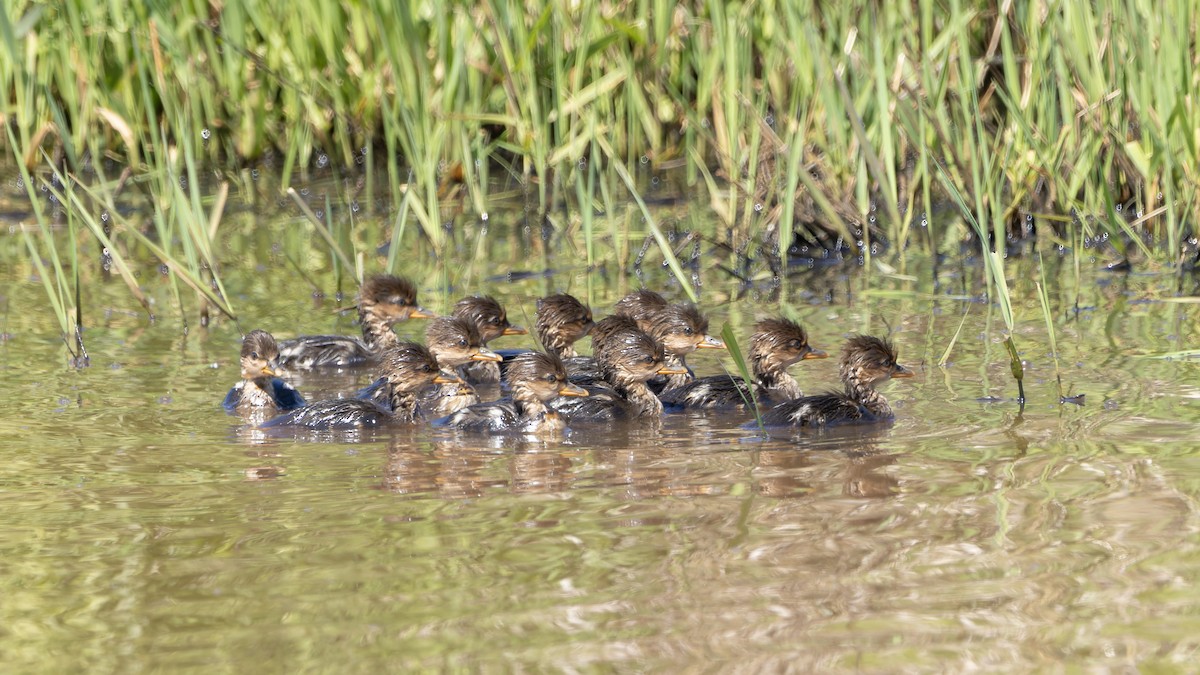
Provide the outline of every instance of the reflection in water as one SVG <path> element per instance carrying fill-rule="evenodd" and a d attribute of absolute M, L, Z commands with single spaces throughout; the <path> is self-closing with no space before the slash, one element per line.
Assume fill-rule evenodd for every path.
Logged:
<path fill-rule="evenodd" d="M 10 308 L 3 327 L 0 437 L 7 440 L 0 555 L 8 564 L 0 583 L 0 647 L 13 670 L 177 671 L 210 668 L 215 650 L 228 656 L 228 670 L 247 671 L 268 661 L 280 670 L 459 670 L 1002 671 L 1051 671 L 1068 662 L 1091 670 L 1187 670 L 1200 648 L 1194 618 L 1200 610 L 1200 468 L 1195 441 L 1200 414 L 1195 361 L 1133 358 L 1183 349 L 1200 328 L 1197 305 L 1155 302 L 1159 280 L 1137 275 L 1076 283 L 1072 267 L 1047 258 L 1064 388 L 1089 395 L 1087 406 L 1059 406 L 1054 366 L 1039 322 L 1023 321 L 1017 341 L 1027 365 L 1028 404 L 1019 416 L 994 309 L 978 301 L 980 273 L 969 266 L 932 273 L 921 266 L 898 275 L 818 273 L 768 288 L 730 288 L 705 269 L 704 310 L 743 336 L 758 318 L 778 313 L 771 294 L 793 305 L 817 345 L 838 345 L 849 332 L 877 331 L 886 317 L 903 353 L 926 365 L 918 379 L 882 387 L 897 412 L 895 425 L 756 438 L 745 413 L 678 413 L 642 426 L 578 427 L 554 439 L 463 434 L 419 425 L 381 430 L 270 435 L 219 408 L 230 379 L 239 331 L 220 322 L 181 338 L 176 327 L 115 311 L 90 328 L 91 369 L 65 370 L 55 324 L 34 311 L 44 292 L 28 270 L 0 269 Z M 312 311 L 274 266 L 270 273 L 227 271 L 242 314 L 302 333 L 355 333 L 349 316 Z M 461 292 L 495 293 L 516 319 L 525 299 L 569 289 L 603 315 L 628 288 L 563 264 L 554 275 L 447 292 L 433 274 L 421 282 L 422 299 L 443 312 Z M 370 371 L 302 375 L 298 387 L 312 401 L 352 391 L 372 379 Z M 121 307 L 120 279 L 85 286 L 87 307 Z M 805 391 L 837 387 L 836 365 L 826 360 L 804 370 Z M 1014 261 L 1014 297 L 1026 297 L 1035 272 Z M 969 303 L 966 323 L 945 367 L 936 366 Z M 694 359 L 698 375 L 722 373 L 717 359 Z M 512 245 L 513 265 L 529 264 L 526 249 Z M 675 299 L 682 295 L 661 278 L 647 277 Z M 1041 316 L 1032 304 L 1015 308 L 1019 317 Z M 478 269 L 449 280 L 474 284 Z"/>

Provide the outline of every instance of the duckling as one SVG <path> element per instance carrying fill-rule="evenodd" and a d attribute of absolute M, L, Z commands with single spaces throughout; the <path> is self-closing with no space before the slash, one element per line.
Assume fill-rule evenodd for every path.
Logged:
<path fill-rule="evenodd" d="M 263 427 L 299 426 L 314 429 L 344 429 L 372 427 L 396 423 L 402 424 L 416 421 L 420 414 L 418 409 L 419 393 L 432 384 L 462 382 L 457 376 L 439 370 L 437 360 L 425 346 L 409 341 L 397 341 L 396 345 L 387 349 L 383 355 L 383 371 L 388 383 L 390 409 L 372 401 L 354 398 L 325 400 L 310 404 L 268 421 Z"/>
<path fill-rule="evenodd" d="M 508 366 L 506 377 L 511 392 L 510 396 L 496 401 L 474 405 L 458 411 L 436 423 L 470 431 L 538 433 L 552 433 L 561 431 L 566 425 L 557 413 L 547 407 L 548 402 L 559 397 L 587 397 L 588 391 L 569 382 L 562 361 L 557 355 L 538 352 L 528 352 L 516 356 Z"/>
<path fill-rule="evenodd" d="M 644 316 L 633 316 L 640 327 L 664 347 L 667 365 L 682 370 L 680 374 L 655 379 L 650 382 L 651 389 L 658 392 L 682 387 L 694 379 L 694 375 L 686 363 L 686 356 L 699 349 L 725 349 L 725 344 L 721 339 L 707 334 L 708 320 L 694 304 L 673 304 L 658 309 L 640 310 L 648 313 Z"/>
<path fill-rule="evenodd" d="M 222 405 L 228 412 L 257 410 L 280 411 L 290 410 L 304 405 L 305 401 L 298 391 L 278 377 L 275 371 L 279 350 L 277 342 L 269 332 L 256 329 L 247 334 L 243 341 L 240 353 L 241 375 L 243 379 L 233 386 L 225 398 Z"/>
<path fill-rule="evenodd" d="M 540 342 L 548 352 L 554 354 L 563 359 L 567 359 L 579 356 L 573 344 L 590 333 L 595 324 L 591 310 L 572 295 L 562 293 L 540 298 L 537 303 L 535 330 Z"/>
<path fill-rule="evenodd" d="M 409 319 L 432 318 L 433 314 L 418 306 L 416 298 L 417 292 L 415 285 L 407 279 L 390 275 L 379 275 L 367 279 L 361 287 L 357 306 L 363 337 L 336 335 L 311 335 L 285 340 L 280 343 L 279 365 L 288 368 L 301 368 L 364 366 L 379 363 L 382 352 L 399 341 L 392 329 L 392 325 Z"/>
<path fill-rule="evenodd" d="M 834 392 L 797 398 L 780 403 L 765 413 L 762 418 L 764 424 L 770 426 L 823 427 L 839 424 L 859 424 L 890 421 L 894 418 L 893 412 L 884 396 L 874 388 L 889 379 L 913 377 L 912 371 L 897 363 L 896 349 L 889 341 L 872 336 L 856 335 L 849 339 L 842 352 L 839 372 L 845 388 L 844 392 Z"/>
<path fill-rule="evenodd" d="M 594 325 L 591 310 L 572 295 L 566 294 L 555 294 L 537 300 L 535 331 L 539 341 L 547 352 L 558 355 L 565 363 L 580 358 L 573 344 L 588 335 Z M 501 364 L 502 373 L 517 354 L 529 353 L 529 349 L 496 350 L 505 359 Z"/>
<path fill-rule="evenodd" d="M 790 366 L 802 360 L 826 358 L 826 352 L 811 347 L 804 329 L 797 323 L 784 319 L 773 319 L 758 321 L 750 342 L 749 359 L 754 381 L 753 394 L 743 379 L 727 375 L 719 375 L 700 378 L 676 388 L 667 388 L 660 396 L 665 405 L 676 407 L 707 408 L 746 405 L 753 395 L 760 406 L 800 397 L 802 393 L 798 383 L 787 371 Z"/>
<path fill-rule="evenodd" d="M 436 358 L 440 368 L 453 370 L 461 366 L 475 362 L 496 362 L 501 360 L 500 356 L 483 346 L 480 334 L 474 323 L 451 316 L 435 318 L 426 329 L 426 345 Z M 439 384 L 422 392 L 420 405 L 421 411 L 440 417 L 479 402 L 478 395 L 472 386 L 464 382 Z M 371 400 L 384 407 L 390 406 L 388 378 L 382 377 L 355 393 L 354 398 Z"/>
<path fill-rule="evenodd" d="M 659 293 L 646 289 L 642 289 L 627 294 L 614 305 L 614 314 L 629 316 L 637 321 L 642 329 L 647 330 L 643 322 L 654 313 L 666 309 L 669 305 L 668 301 Z"/>
<path fill-rule="evenodd" d="M 663 347 L 638 327 L 635 321 L 627 316 L 613 315 L 599 321 L 593 329 L 592 342 L 596 360 L 604 375 L 604 380 L 587 387 L 588 397 L 575 399 L 558 398 L 551 402 L 551 407 L 566 416 L 569 421 L 608 420 L 619 418 L 657 417 L 663 412 L 662 404 L 646 385 L 646 381 L 658 374 L 673 375 L 686 371 L 682 368 L 666 365 Z"/>
<path fill-rule="evenodd" d="M 477 326 L 484 345 L 501 336 L 508 335 L 522 335 L 527 333 L 526 329 L 509 323 L 504 307 L 492 296 L 469 296 L 458 301 L 453 310 L 453 316 L 472 322 Z M 483 384 L 500 383 L 501 373 L 498 362 L 489 362 L 470 363 L 459 368 L 458 372 L 464 380 L 472 384 Z"/>

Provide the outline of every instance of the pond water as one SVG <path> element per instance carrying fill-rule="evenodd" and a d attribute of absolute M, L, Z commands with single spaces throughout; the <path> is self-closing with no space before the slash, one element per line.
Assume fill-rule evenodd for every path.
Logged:
<path fill-rule="evenodd" d="M 241 213 L 226 227 L 223 278 L 240 320 L 198 325 L 194 301 L 185 296 L 186 331 L 169 284 L 152 263 L 138 267 L 141 284 L 162 309 L 151 323 L 117 277 L 107 278 L 85 257 L 83 302 L 91 367 L 73 371 L 18 230 L 8 226 L 0 244 L 0 434 L 5 452 L 0 484 L 0 650 L 13 670 L 371 672 L 427 669 L 812 671 L 1045 670 L 1072 663 L 1093 670 L 1195 664 L 1200 637 L 1200 366 L 1195 361 L 1144 357 L 1196 347 L 1197 305 L 1178 301 L 1180 279 L 1168 271 L 1104 272 L 1102 257 L 1046 257 L 1046 271 L 1064 393 L 1087 395 L 1083 405 L 1061 405 L 1049 341 L 1034 290 L 1035 258 L 1009 261 L 1028 402 L 1021 413 L 1008 366 L 998 308 L 981 301 L 983 269 L 921 260 L 798 270 L 782 287 L 745 286 L 702 257 L 697 274 L 714 331 L 727 321 L 744 341 L 754 321 L 790 306 L 808 327 L 813 345 L 835 352 L 850 332 L 889 333 L 917 377 L 884 386 L 898 416 L 893 426 L 763 440 L 740 428 L 744 415 L 668 414 L 659 429 L 590 430 L 543 442 L 464 436 L 423 426 L 333 438 L 269 438 L 225 414 L 219 402 L 236 378 L 239 331 L 263 326 L 278 335 L 357 331 L 350 313 L 334 313 L 337 282 L 320 240 L 300 220 Z M 575 292 L 604 316 L 618 297 L 643 283 L 677 300 L 685 296 L 649 254 L 640 279 L 611 262 L 589 273 L 576 246 L 559 242 L 546 251 L 521 228 L 463 226 L 458 258 L 442 262 L 417 249 L 400 266 L 421 285 L 421 304 L 440 312 L 468 291 L 496 294 L 517 324 L 530 324 L 536 297 L 555 291 Z M 300 378 L 310 398 L 364 384 L 371 373 Z M 792 368 L 807 391 L 835 384 L 835 358 Z M 705 353 L 688 359 L 699 374 L 719 373 L 728 358 Z M 386 241 L 385 219 L 362 226 L 363 251 Z M 526 336 L 492 342 L 495 348 L 533 346 Z M 403 335 L 420 335 L 422 324 L 399 326 Z M 937 364 L 957 334 L 946 367 Z"/>

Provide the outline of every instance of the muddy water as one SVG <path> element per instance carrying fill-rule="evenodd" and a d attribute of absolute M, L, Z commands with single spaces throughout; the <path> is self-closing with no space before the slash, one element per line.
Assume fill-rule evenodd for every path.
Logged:
<path fill-rule="evenodd" d="M 237 376 L 238 327 L 226 319 L 184 329 L 173 310 L 153 324 L 135 310 L 119 280 L 85 271 L 90 369 L 71 371 L 18 234 L 3 243 L 0 386 L 0 521 L 0 651 L 15 670 L 365 672 L 437 669 L 830 671 L 1029 670 L 1072 664 L 1100 670 L 1134 666 L 1191 667 L 1200 644 L 1200 444 L 1200 364 L 1141 356 L 1196 347 L 1197 305 L 1172 301 L 1181 288 L 1172 275 L 1096 272 L 1104 260 L 1085 256 L 1079 278 L 1068 260 L 1046 260 L 1064 393 L 1086 394 L 1084 405 L 1061 405 L 1044 323 L 1032 291 L 1037 266 L 1016 260 L 1012 274 L 1029 403 L 1021 414 L 1002 345 L 999 311 L 980 301 L 982 269 L 914 264 L 900 271 L 851 267 L 797 273 L 779 294 L 763 286 L 748 289 L 704 264 L 702 296 L 716 330 L 726 321 L 743 337 L 753 321 L 789 303 L 809 328 L 813 344 L 834 351 L 851 331 L 889 332 L 917 377 L 885 385 L 898 417 L 893 426 L 764 440 L 740 428 L 744 415 L 667 415 L 660 428 L 576 432 L 548 442 L 489 439 L 420 427 L 339 437 L 270 438 L 226 415 L 218 403 Z M 413 265 L 425 305 L 441 311 L 466 290 L 497 294 L 518 323 L 529 324 L 537 295 L 567 289 L 591 300 L 600 314 L 639 280 L 610 266 L 590 275 L 569 246 L 542 260 L 511 240 L 495 247 L 495 259 L 470 266 Z M 262 326 L 283 337 L 305 332 L 357 330 L 332 297 L 316 302 L 269 234 L 243 234 L 241 261 L 224 272 L 243 329 Z M 300 380 L 310 398 L 363 384 L 369 372 Z M 327 293 L 337 288 L 325 257 L 309 236 L 303 269 Z M 833 385 L 837 366 L 830 358 L 793 369 L 807 390 Z M 169 307 L 175 296 L 150 265 L 141 280 L 156 302 Z M 647 265 L 645 284 L 682 298 L 664 273 Z M 700 374 L 721 372 L 722 359 L 705 353 L 689 360 Z M 509 282 L 506 272 L 540 272 L 550 266 L 554 274 Z M 493 347 L 530 346 L 526 338 L 502 338 Z M 945 368 L 936 364 L 958 333 Z"/>

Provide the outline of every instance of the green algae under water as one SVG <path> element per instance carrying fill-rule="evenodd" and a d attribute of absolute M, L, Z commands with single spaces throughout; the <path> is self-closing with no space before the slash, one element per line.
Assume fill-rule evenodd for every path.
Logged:
<path fill-rule="evenodd" d="M 902 275 L 851 265 L 798 273 L 779 289 L 743 287 L 706 260 L 699 266 L 700 294 L 716 332 L 725 321 L 745 340 L 753 321 L 789 305 L 810 330 L 812 344 L 834 353 L 849 332 L 889 332 L 917 377 L 884 387 L 898 414 L 894 426 L 761 441 L 740 427 L 744 414 L 667 415 L 660 429 L 593 431 L 544 442 L 464 436 L 424 427 L 326 438 L 266 438 L 223 412 L 219 402 L 237 377 L 238 326 L 224 319 L 185 331 L 173 307 L 148 322 L 118 278 L 105 279 L 87 259 L 83 295 L 91 368 L 72 370 L 15 226 L 0 239 L 0 397 L 3 467 L 0 473 L 0 648 L 10 669 L 43 671 L 372 672 L 424 669 L 637 670 L 1039 670 L 1071 662 L 1094 670 L 1140 666 L 1190 667 L 1200 646 L 1200 443 L 1200 364 L 1141 356 L 1196 347 L 1197 304 L 1171 301 L 1179 279 L 1171 274 L 1110 274 L 1086 256 L 1078 279 L 1069 258 L 1046 258 L 1064 388 L 1087 397 L 1084 406 L 1061 405 L 1029 260 L 1009 260 L 1029 401 L 1019 413 L 996 310 L 980 302 L 982 269 L 910 260 Z M 598 315 L 641 281 L 677 300 L 684 296 L 658 264 L 646 264 L 642 281 L 610 264 L 589 274 L 569 243 L 543 249 L 519 227 L 493 224 L 462 235 L 463 260 L 439 262 L 418 250 L 400 268 L 421 283 L 422 304 L 440 312 L 467 291 L 495 294 L 517 324 L 530 325 L 536 296 L 567 290 L 591 301 Z M 266 327 L 278 336 L 358 330 L 335 298 L 313 299 L 308 281 L 330 294 L 337 287 L 326 250 L 298 220 L 243 215 L 255 225 L 228 229 L 223 278 L 244 329 Z M 792 368 L 807 392 L 836 385 L 835 358 Z M 365 383 L 369 372 L 300 379 L 309 398 Z M 142 285 L 161 307 L 174 303 L 163 276 L 148 262 L 139 268 Z M 700 375 L 721 372 L 721 357 L 702 352 L 688 360 Z M 386 242 L 386 222 L 362 226 L 366 243 Z M 966 312 L 966 321 L 946 367 L 936 366 Z M 533 346 L 528 336 L 496 340 L 493 348 Z M 418 336 L 424 325 L 411 322 L 398 332 Z"/>

